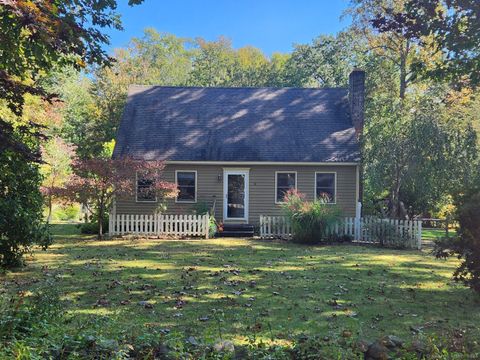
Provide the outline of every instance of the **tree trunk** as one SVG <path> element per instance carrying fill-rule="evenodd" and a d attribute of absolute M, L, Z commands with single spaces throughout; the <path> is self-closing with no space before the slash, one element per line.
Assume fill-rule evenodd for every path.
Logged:
<path fill-rule="evenodd" d="M 52 198 L 51 194 L 48 198 L 48 209 L 47 224 L 49 224 L 51 220 L 52 210 Z"/>
<path fill-rule="evenodd" d="M 398 218 L 400 213 L 400 182 L 401 184 L 399 170 L 397 169 L 396 173 L 396 177 L 394 186 L 390 194 L 390 216 L 393 218 Z"/>
<path fill-rule="evenodd" d="M 404 100 L 407 85 L 406 82 L 406 57 L 403 51 L 400 57 L 400 99 Z"/>
<path fill-rule="evenodd" d="M 400 54 L 400 99 L 404 100 L 407 87 L 407 60 L 410 49 L 410 44 L 408 40 L 407 40 L 405 44 L 405 48 L 402 46 Z"/>
<path fill-rule="evenodd" d="M 104 206 L 102 202 L 99 207 L 99 215 L 98 220 L 99 228 L 98 239 L 102 239 L 103 237 L 103 224 L 104 210 Z"/>

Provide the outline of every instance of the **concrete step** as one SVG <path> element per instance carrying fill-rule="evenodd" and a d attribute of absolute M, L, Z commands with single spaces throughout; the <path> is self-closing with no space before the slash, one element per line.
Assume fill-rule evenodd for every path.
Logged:
<path fill-rule="evenodd" d="M 216 237 L 253 237 L 254 235 L 254 226 L 249 224 L 224 224 L 223 231 L 221 232 L 217 232 Z"/>
<path fill-rule="evenodd" d="M 231 231 L 224 231 L 216 234 L 215 237 L 220 237 L 218 238 L 225 237 L 238 237 L 247 238 L 252 237 L 254 236 L 254 232 L 249 232 Z"/>

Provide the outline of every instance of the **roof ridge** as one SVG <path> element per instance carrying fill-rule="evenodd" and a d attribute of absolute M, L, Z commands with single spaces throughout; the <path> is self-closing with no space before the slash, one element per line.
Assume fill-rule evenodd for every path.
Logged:
<path fill-rule="evenodd" d="M 244 86 L 240 87 L 228 86 L 192 86 L 158 85 L 131 84 L 130 83 L 129 88 L 137 87 L 140 88 L 162 88 L 185 89 L 216 89 L 239 90 L 246 90 L 244 89 L 253 90 L 267 89 L 280 90 L 284 89 L 293 90 L 348 90 L 348 87 L 270 87 L 250 87 Z"/>

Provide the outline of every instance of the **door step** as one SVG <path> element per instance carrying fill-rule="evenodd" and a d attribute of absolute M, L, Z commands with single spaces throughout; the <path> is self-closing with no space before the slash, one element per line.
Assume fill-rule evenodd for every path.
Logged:
<path fill-rule="evenodd" d="M 222 232 L 217 232 L 215 236 L 218 237 L 253 237 L 254 235 L 254 226 L 249 224 L 224 224 Z"/>

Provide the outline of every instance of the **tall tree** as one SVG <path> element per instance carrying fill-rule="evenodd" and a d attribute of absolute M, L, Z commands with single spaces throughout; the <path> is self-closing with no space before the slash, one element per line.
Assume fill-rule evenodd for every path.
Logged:
<path fill-rule="evenodd" d="M 276 87 L 295 86 L 294 79 L 293 75 L 296 71 L 291 63 L 291 55 L 277 52 L 272 54 L 269 65 L 267 85 L 272 87 Z"/>
<path fill-rule="evenodd" d="M 295 69 L 295 75 L 297 84 L 303 86 L 328 87 L 340 87 L 348 85 L 348 76 L 354 67 L 365 67 L 367 49 L 361 38 L 349 31 L 341 32 L 336 35 L 322 35 L 313 40 L 312 44 L 308 44 L 296 45 L 292 55 L 291 61 Z"/>
<path fill-rule="evenodd" d="M 193 68 L 190 74 L 188 84 L 196 86 L 228 86 L 232 79 L 236 64 L 235 53 L 232 48 L 230 40 L 221 36 L 218 40 L 209 42 L 201 38 L 197 39 L 198 49 L 193 61 Z"/>
<path fill-rule="evenodd" d="M 235 63 L 233 71 L 231 84 L 234 86 L 244 86 L 248 87 L 261 86 L 266 86 L 268 82 L 269 69 L 270 65 L 268 59 L 260 49 L 250 46 L 239 48 L 235 53 Z"/>
<path fill-rule="evenodd" d="M 39 80 L 57 65 L 70 65 L 80 69 L 89 64 L 108 64 L 111 60 L 102 47 L 109 39 L 101 30 L 106 27 L 121 28 L 119 18 L 115 11 L 117 1 L 109 0 L 90 1 L 78 0 L 59 0 L 45 1 L 23 0 L 0 0 L 0 99 L 9 109 L 14 116 L 7 118 L 3 112 L 0 118 L 0 212 L 0 263 L 10 266 L 20 262 L 21 256 L 35 242 L 46 245 L 49 239 L 42 225 L 42 199 L 39 189 L 41 181 L 38 166 L 41 158 L 39 148 L 45 138 L 42 127 L 31 119 L 21 118 L 22 113 L 27 95 L 37 95 L 46 100 L 50 100 L 55 96 L 43 88 Z M 138 3 L 142 0 L 129 0 L 130 4 Z"/>
<path fill-rule="evenodd" d="M 421 48 L 414 43 L 407 33 L 395 31 L 388 31 L 380 32 L 372 26 L 372 22 L 381 14 L 383 14 L 389 9 L 396 9 L 396 11 L 402 11 L 405 7 L 406 0 L 351 0 L 351 6 L 345 13 L 352 16 L 352 24 L 351 29 L 354 33 L 361 34 L 367 42 L 369 50 L 377 57 L 381 57 L 395 66 L 397 74 L 398 88 L 398 96 L 402 99 L 404 99 L 408 87 L 415 79 L 412 65 L 421 54 Z"/>
<path fill-rule="evenodd" d="M 373 26 L 381 32 L 391 34 L 391 33 L 402 34 L 423 47 L 428 48 L 430 61 L 417 61 L 414 65 L 414 69 L 418 74 L 422 74 L 441 81 L 447 79 L 455 82 L 460 86 L 468 85 L 473 86 L 480 85 L 480 17 L 480 3 L 476 0 L 406 0 L 404 7 L 400 8 L 385 3 L 384 11 L 377 13 L 372 21 Z"/>
<path fill-rule="evenodd" d="M 451 122 L 448 110 L 438 99 L 443 98 L 431 90 L 412 99 L 402 100 L 379 96 L 367 115 L 371 119 L 365 131 L 365 171 L 369 187 L 377 191 L 376 198 L 386 197 L 390 217 L 404 217 L 407 211 L 411 216 L 433 210 L 443 197 L 459 188 L 468 175 L 477 155 L 476 135 L 470 125 Z"/>
<path fill-rule="evenodd" d="M 46 200 L 48 212 L 47 219 L 47 223 L 49 223 L 51 219 L 54 196 L 54 190 L 59 187 L 63 186 L 71 172 L 71 164 L 74 153 L 74 148 L 59 137 L 57 136 L 51 138 L 42 148 L 42 157 L 43 163 L 40 170 L 43 177 L 42 192 Z"/>
<path fill-rule="evenodd" d="M 37 82 L 40 76 L 58 64 L 69 64 L 81 69 L 88 63 L 106 64 L 111 60 L 101 46 L 108 42 L 108 37 L 99 30 L 108 27 L 122 29 L 118 15 L 114 13 L 116 1 L 99 0 L 94 4 L 78 0 L 35 1 L 29 0 L 19 0 L 15 1 L 3 0 L 0 4 L 0 18 L 3 19 L 0 25 L 0 62 L 2 66 L 0 73 L 0 98 L 5 99 L 10 109 L 17 115 L 21 114 L 25 94 L 39 95 L 50 100 L 54 94 L 48 94 Z M 41 159 L 38 150 L 22 146 L 12 133 L 11 127 L 4 119 L 0 119 L 0 152 L 9 149 L 18 153 L 28 159 Z M 129 0 L 129 4 L 139 3 L 143 0 Z M 34 123 L 27 126 L 33 127 Z"/>

